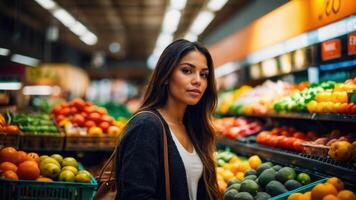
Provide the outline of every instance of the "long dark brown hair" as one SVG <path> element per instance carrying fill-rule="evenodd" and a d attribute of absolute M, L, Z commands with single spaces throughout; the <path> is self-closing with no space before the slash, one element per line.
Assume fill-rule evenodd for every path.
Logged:
<path fill-rule="evenodd" d="M 188 105 L 188 106 L 184 115 L 183 122 L 188 130 L 189 136 L 195 148 L 203 163 L 203 178 L 208 195 L 210 200 L 222 199 L 218 189 L 213 154 L 215 150 L 215 134 L 211 122 L 211 118 L 217 102 L 217 95 L 214 72 L 213 63 L 211 56 L 207 49 L 197 42 L 192 42 L 182 39 L 180 39 L 175 41 L 165 48 L 159 59 L 149 82 L 144 98 L 143 103 L 139 110 L 139 111 L 152 109 L 161 107 L 166 104 L 168 97 L 168 86 L 164 83 L 168 82 L 175 67 L 182 58 L 191 51 L 198 51 L 203 54 L 206 58 L 209 71 L 208 76 L 208 82 L 207 87 L 200 101 L 195 105 Z"/>

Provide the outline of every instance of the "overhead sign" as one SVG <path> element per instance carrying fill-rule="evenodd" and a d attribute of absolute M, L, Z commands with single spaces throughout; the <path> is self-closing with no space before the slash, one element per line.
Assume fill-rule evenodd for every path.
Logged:
<path fill-rule="evenodd" d="M 356 53 L 356 32 L 355 32 L 348 34 L 348 55 L 355 55 Z"/>
<path fill-rule="evenodd" d="M 324 61 L 333 59 L 338 58 L 341 56 L 341 43 L 340 39 L 333 39 L 335 40 L 330 40 L 322 43 L 321 45 L 322 59 Z"/>

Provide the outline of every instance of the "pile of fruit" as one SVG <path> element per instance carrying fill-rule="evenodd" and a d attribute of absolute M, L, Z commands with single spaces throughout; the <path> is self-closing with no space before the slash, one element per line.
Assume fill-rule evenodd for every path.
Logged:
<path fill-rule="evenodd" d="M 4 116 L 0 112 L 0 133 L 4 133 L 14 135 L 18 135 L 20 132 L 19 127 L 16 125 L 12 125 L 14 124 L 7 123 L 7 121 Z"/>
<path fill-rule="evenodd" d="M 287 96 L 282 99 L 274 103 L 273 107 L 276 112 L 305 112 L 307 109 L 307 104 L 313 100 L 314 100 L 317 93 L 324 91 L 324 90 L 333 89 L 335 85 L 335 82 L 331 81 L 327 81 L 329 82 L 323 82 L 319 84 L 311 84 L 305 89 L 301 91 L 296 92 L 289 96 Z"/>
<path fill-rule="evenodd" d="M 52 109 L 52 113 L 56 121 L 60 127 L 64 127 L 65 131 L 68 136 L 103 136 L 107 135 L 112 136 L 119 136 L 120 131 L 124 124 L 124 122 L 120 121 L 116 121 L 111 117 L 107 114 L 107 110 L 104 108 L 98 107 L 94 105 L 90 102 L 86 102 L 81 99 L 76 99 L 67 103 L 63 103 Z"/>
<path fill-rule="evenodd" d="M 356 91 L 356 78 L 353 79 L 348 80 L 344 83 L 340 83 L 336 84 L 334 89 L 333 90 L 329 90 L 323 91 L 317 94 L 316 95 L 316 99 L 308 103 L 307 108 L 309 112 L 314 113 L 337 113 L 352 114 L 356 114 L 356 106 L 353 102 L 349 102 L 348 93 L 350 93 Z"/>
<path fill-rule="evenodd" d="M 297 173 L 296 170 L 290 167 L 285 167 L 278 165 L 274 165 L 270 162 L 262 162 L 260 158 L 256 155 L 252 156 L 245 161 L 229 151 L 218 152 L 216 156 L 218 166 L 217 171 L 217 178 L 220 191 L 224 192 L 224 200 L 238 200 L 242 199 L 247 200 L 251 200 L 255 199 L 260 200 L 266 200 L 272 197 L 298 188 L 311 182 L 311 178 L 307 173 L 301 172 Z M 223 162 L 218 160 L 223 160 Z"/>
<path fill-rule="evenodd" d="M 23 133 L 28 133 L 36 135 L 60 135 L 59 131 L 49 115 L 45 113 L 12 113 L 11 115 L 11 119 L 12 123 L 17 124 L 20 128 Z"/>
<path fill-rule="evenodd" d="M 50 182 L 55 181 L 76 182 L 80 182 L 89 183 L 91 179 L 91 175 L 88 171 L 79 169 L 78 163 L 75 158 L 69 157 L 64 158 L 58 154 L 54 154 L 50 156 L 44 155 L 40 156 L 36 153 L 32 152 L 31 153 L 27 153 L 23 151 L 18 151 L 12 147 L 5 147 L 0 150 L 0 173 L 2 178 L 13 180 L 33 180 Z"/>
<path fill-rule="evenodd" d="M 214 126 L 217 133 L 221 133 L 224 136 L 230 139 L 234 139 L 256 133 L 262 129 L 261 123 L 257 121 L 253 120 L 249 120 L 243 117 L 234 118 L 232 117 L 225 117 L 227 118 L 215 119 L 214 122 Z"/>
<path fill-rule="evenodd" d="M 354 192 L 350 190 L 346 190 L 344 187 L 344 183 L 340 179 L 336 177 L 333 177 L 328 179 L 325 183 L 321 183 L 314 186 L 311 190 L 304 193 L 295 193 L 291 194 L 288 198 L 288 200 L 356 200 L 356 196 Z"/>
<path fill-rule="evenodd" d="M 267 131 L 263 131 L 259 133 L 256 137 L 256 142 L 260 144 L 269 145 L 267 146 L 277 147 L 281 148 L 288 149 L 300 152 L 303 150 L 302 143 L 303 145 L 306 141 L 311 140 L 317 138 L 317 134 L 315 132 L 311 131 L 307 133 L 300 131 L 293 127 L 287 126 L 284 126 L 280 127 L 276 127 L 271 130 Z"/>
<path fill-rule="evenodd" d="M 252 89 L 250 86 L 244 85 L 237 89 L 232 91 L 226 92 L 223 93 L 219 95 L 219 100 L 217 110 L 218 113 L 223 114 L 227 114 L 228 112 L 235 113 L 239 113 L 238 109 L 239 108 L 234 105 L 233 105 L 236 100 L 247 92 Z"/>
<path fill-rule="evenodd" d="M 356 139 L 354 135 L 352 133 L 348 134 L 343 133 L 339 130 L 333 130 L 329 133 L 322 136 L 324 137 L 319 137 L 311 141 L 306 142 L 305 144 L 307 144 L 303 149 L 305 154 L 317 155 L 326 157 L 327 155 L 331 158 L 335 160 L 342 161 L 347 161 L 351 159 L 355 161 L 356 163 Z M 321 155 L 317 147 L 324 147 L 327 151 L 322 155 Z M 308 143 L 309 144 L 313 145 L 310 147 L 308 147 Z M 316 146 L 316 149 L 311 147 Z"/>

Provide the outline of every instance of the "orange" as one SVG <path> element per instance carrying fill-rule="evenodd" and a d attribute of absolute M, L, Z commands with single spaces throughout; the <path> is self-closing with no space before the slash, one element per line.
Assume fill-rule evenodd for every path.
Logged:
<path fill-rule="evenodd" d="M 260 158 L 258 157 L 260 156 L 255 155 L 253 156 L 252 156 L 248 159 L 249 165 L 252 169 L 257 169 L 257 167 L 261 165 L 262 162 Z"/>
<path fill-rule="evenodd" d="M 15 164 L 19 163 L 18 162 L 17 150 L 15 148 L 11 147 L 6 147 L 2 149 L 1 148 L 0 155 L 0 162 L 7 162 L 5 161 L 10 162 Z"/>
<path fill-rule="evenodd" d="M 242 172 L 237 172 L 235 176 L 238 180 L 243 181 L 244 177 L 244 173 Z"/>
<path fill-rule="evenodd" d="M 337 191 L 335 187 L 331 184 L 327 183 L 323 184 L 322 183 L 318 184 L 313 188 L 311 192 L 311 196 L 313 200 L 322 200 L 324 196 L 328 195 L 329 194 L 337 195 Z"/>
<path fill-rule="evenodd" d="M 18 176 L 22 179 L 27 180 L 33 180 L 38 178 L 40 174 L 40 170 L 38 166 L 37 162 L 30 160 L 26 161 L 25 161 L 19 164 L 17 172 Z"/>
<path fill-rule="evenodd" d="M 330 183 L 330 184 L 334 185 L 335 188 L 339 191 L 343 190 L 344 188 L 344 184 L 340 179 L 336 177 L 331 177 L 333 178 L 329 178 L 326 182 L 326 183 Z"/>
<path fill-rule="evenodd" d="M 52 182 L 54 181 L 50 178 L 44 177 L 40 177 L 35 180 L 39 181 L 48 182 Z"/>
<path fill-rule="evenodd" d="M 235 174 L 239 171 L 239 167 L 240 163 L 239 162 L 235 162 L 230 164 L 231 168 L 230 168 L 233 173 Z"/>
<path fill-rule="evenodd" d="M 4 172 L 10 170 L 16 172 L 17 170 L 17 166 L 14 164 L 10 162 L 2 162 L 0 165 L 0 170 Z"/>
<path fill-rule="evenodd" d="M 339 198 L 334 195 L 330 194 L 326 195 L 323 199 L 324 200 L 339 200 Z"/>
<path fill-rule="evenodd" d="M 250 170 L 250 166 L 248 161 L 242 161 L 239 165 L 238 169 L 236 169 L 240 172 L 244 172 L 248 170 L 249 168 Z"/>
<path fill-rule="evenodd" d="M 356 196 L 355 195 L 352 191 L 348 190 L 343 190 L 339 192 L 337 196 L 340 200 L 356 200 Z"/>
<path fill-rule="evenodd" d="M 311 200 L 311 191 L 307 191 L 309 192 L 304 193 L 303 198 L 305 200 Z"/>
<path fill-rule="evenodd" d="M 222 180 L 218 180 L 218 187 L 220 192 L 223 193 L 225 190 L 227 186 L 227 183 L 226 182 Z"/>
<path fill-rule="evenodd" d="M 38 163 L 40 162 L 40 158 L 38 154 L 36 153 L 33 152 L 26 154 L 31 158 Z"/>
<path fill-rule="evenodd" d="M 18 159 L 18 163 L 21 163 L 27 160 L 28 158 L 27 153 L 23 151 L 18 151 L 17 153 Z"/>
<path fill-rule="evenodd" d="M 230 179 L 234 178 L 234 174 L 229 170 L 225 170 L 225 171 L 221 173 L 223 174 L 221 174 L 225 181 L 229 181 Z"/>
<path fill-rule="evenodd" d="M 2 177 L 6 178 L 7 179 L 15 180 L 19 180 L 18 176 L 17 175 L 14 171 L 8 170 L 9 171 L 5 171 L 2 175 Z"/>
<path fill-rule="evenodd" d="M 303 198 L 303 194 L 301 193 L 295 193 L 291 194 L 288 198 L 288 200 L 299 200 Z"/>

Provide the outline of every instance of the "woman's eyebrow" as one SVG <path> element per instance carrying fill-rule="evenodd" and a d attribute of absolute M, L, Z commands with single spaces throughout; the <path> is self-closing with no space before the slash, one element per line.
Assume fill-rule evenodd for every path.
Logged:
<path fill-rule="evenodd" d="M 180 65 L 188 65 L 193 68 L 197 68 L 196 67 L 195 65 L 190 63 L 184 62 L 185 63 L 180 63 Z M 206 67 L 201 70 L 205 71 L 209 71 L 210 70 Z"/>

